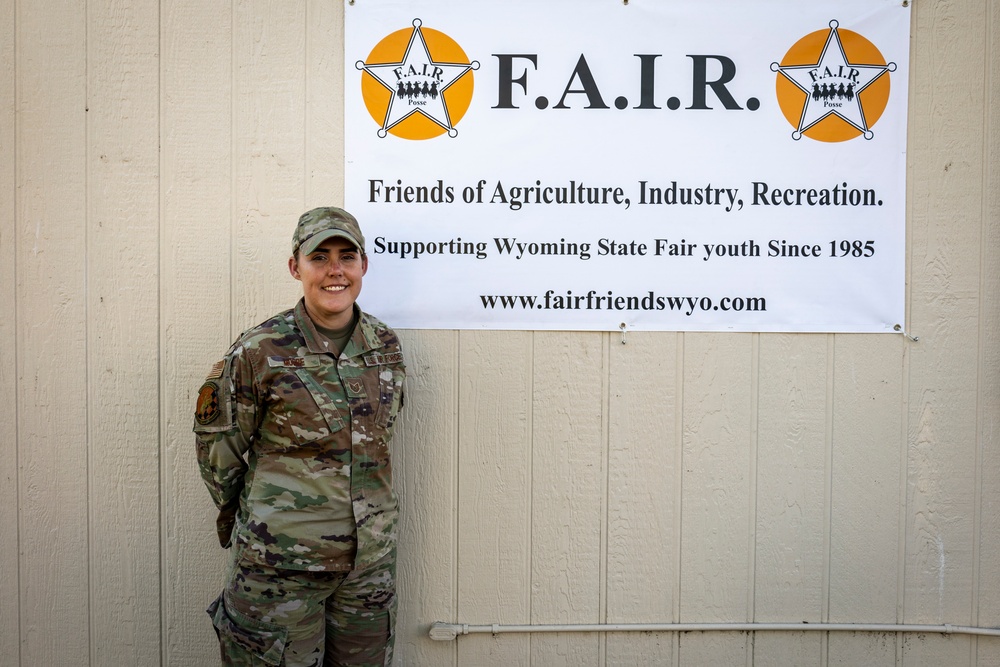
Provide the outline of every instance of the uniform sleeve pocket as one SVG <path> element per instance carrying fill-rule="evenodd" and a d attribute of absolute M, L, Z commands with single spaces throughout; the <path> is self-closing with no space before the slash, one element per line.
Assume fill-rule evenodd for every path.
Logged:
<path fill-rule="evenodd" d="M 265 665 L 275 667 L 281 664 L 287 640 L 288 631 L 285 627 L 252 619 L 226 606 L 224 595 L 220 595 L 207 609 L 219 638 L 221 651 L 224 664 Z"/>
<path fill-rule="evenodd" d="M 403 371 L 396 369 L 383 368 L 379 375 L 380 381 L 380 397 L 376 420 L 377 424 L 391 432 L 394 423 L 402 404 L 403 386 Z"/>

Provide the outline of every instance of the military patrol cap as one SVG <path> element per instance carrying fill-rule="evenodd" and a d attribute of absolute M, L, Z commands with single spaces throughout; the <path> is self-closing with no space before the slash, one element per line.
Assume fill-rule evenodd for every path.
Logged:
<path fill-rule="evenodd" d="M 335 207 L 319 207 L 304 213 L 299 220 L 293 236 L 293 254 L 301 249 L 302 254 L 307 255 L 313 252 L 324 241 L 334 237 L 340 237 L 346 239 L 352 243 L 364 254 L 364 237 L 361 232 L 359 224 L 355 217 L 343 209 Z"/>

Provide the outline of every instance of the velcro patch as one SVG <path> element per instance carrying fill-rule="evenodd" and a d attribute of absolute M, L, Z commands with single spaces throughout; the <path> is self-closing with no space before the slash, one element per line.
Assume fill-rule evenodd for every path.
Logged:
<path fill-rule="evenodd" d="M 310 356 L 308 357 L 292 357 L 288 358 L 278 357 L 268 357 L 268 365 L 272 368 L 278 367 L 299 368 L 316 367 L 320 365 L 320 358 L 317 356 Z"/>
<path fill-rule="evenodd" d="M 403 360 L 403 356 L 401 352 L 388 353 L 390 354 L 372 353 L 363 357 L 366 365 L 370 367 L 373 366 L 385 365 L 397 363 L 401 363 Z"/>
<path fill-rule="evenodd" d="M 222 359 L 214 364 L 211 368 L 208 375 L 207 374 L 206 380 L 211 380 L 220 378 L 222 376 L 225 365 L 225 359 Z"/>
<path fill-rule="evenodd" d="M 349 397 L 365 397 L 366 395 L 363 382 L 360 378 L 345 378 L 344 383 Z"/>

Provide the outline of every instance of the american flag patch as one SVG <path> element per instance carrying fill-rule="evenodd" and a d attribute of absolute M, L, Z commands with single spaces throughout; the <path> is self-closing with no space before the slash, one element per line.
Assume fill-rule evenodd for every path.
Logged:
<path fill-rule="evenodd" d="M 224 359 L 217 362 L 212 366 L 206 379 L 207 380 L 217 379 L 221 377 L 225 366 L 225 361 Z"/>

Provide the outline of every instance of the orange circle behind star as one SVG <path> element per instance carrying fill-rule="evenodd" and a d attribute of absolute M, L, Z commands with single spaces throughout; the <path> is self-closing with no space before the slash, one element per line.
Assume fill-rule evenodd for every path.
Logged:
<path fill-rule="evenodd" d="M 780 63 L 781 67 L 806 65 L 819 62 L 830 30 L 820 30 L 804 36 L 790 48 Z M 858 33 L 844 29 L 838 29 L 839 37 L 848 61 L 876 65 L 887 65 L 884 57 L 875 45 Z M 784 116 L 793 127 L 797 128 L 808 95 L 780 73 L 776 76 L 776 93 L 779 106 Z M 890 79 L 887 74 L 880 77 L 862 91 L 859 96 L 869 129 L 877 122 L 887 106 L 890 89 Z M 804 136 L 823 142 L 841 142 L 859 137 L 863 133 L 836 115 L 830 115 L 803 132 Z"/>
<path fill-rule="evenodd" d="M 474 86 L 472 72 L 470 71 L 452 83 L 442 94 L 453 128 L 463 118 L 471 103 Z M 426 27 L 420 27 L 424 39 L 433 60 L 441 62 L 469 64 L 469 60 L 462 48 L 452 39 L 442 32 Z M 399 62 L 403 60 L 414 28 L 406 28 L 394 32 L 385 37 L 373 48 L 366 61 L 370 64 Z M 380 127 L 388 112 L 393 93 L 384 87 L 377 79 L 366 72 L 362 72 L 362 96 L 369 113 Z M 445 134 L 448 130 L 421 114 L 414 113 L 388 130 L 389 134 L 405 139 L 414 140 L 430 139 Z"/>

